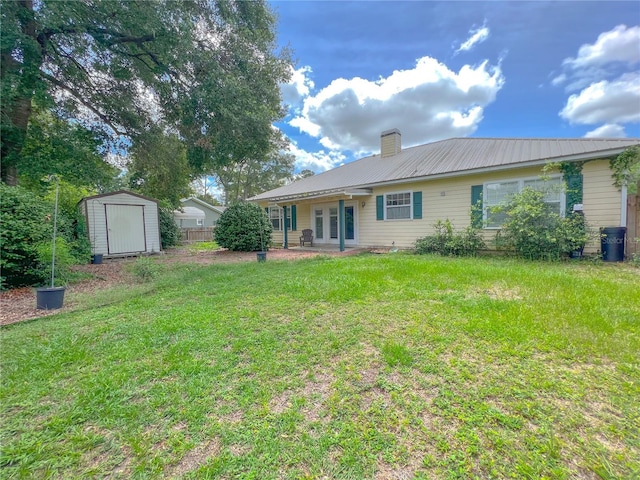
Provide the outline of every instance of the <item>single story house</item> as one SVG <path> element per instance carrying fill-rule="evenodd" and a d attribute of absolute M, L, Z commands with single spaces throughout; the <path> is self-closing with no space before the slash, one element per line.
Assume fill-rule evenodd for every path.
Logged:
<path fill-rule="evenodd" d="M 214 226 L 224 211 L 226 207 L 211 205 L 195 197 L 192 197 L 181 200 L 181 209 L 174 212 L 174 218 L 179 227 L 184 228 L 205 228 Z"/>
<path fill-rule="evenodd" d="M 86 197 L 79 202 L 79 208 L 86 221 L 88 237 L 91 243 L 93 254 L 101 254 L 107 257 L 113 257 L 157 253 L 161 251 L 161 241 L 159 223 L 158 202 L 153 199 L 127 191 L 123 190 L 104 194 Z"/>
<path fill-rule="evenodd" d="M 626 218 L 626 193 L 613 186 L 609 161 L 630 146 L 640 145 L 640 139 L 611 139 L 455 138 L 403 149 L 401 145 L 401 134 L 396 128 L 381 133 L 381 152 L 327 171 L 260 194 L 250 199 L 265 208 L 274 228 L 273 242 L 286 247 L 296 245 L 303 229 L 313 230 L 313 245 L 337 245 L 342 250 L 346 247 L 411 247 L 417 239 L 433 233 L 433 224 L 438 220 L 449 219 L 457 230 L 473 224 L 483 228 L 489 241 L 500 228 L 500 219 L 491 218 L 489 208 L 502 202 L 511 194 L 528 186 L 541 187 L 542 168 L 551 163 L 570 167 L 547 172 L 548 184 L 559 186 L 547 199 L 561 215 L 572 210 L 574 204 L 582 204 L 587 223 L 595 227 L 624 225 Z M 471 217 L 471 206 L 479 203 L 482 207 L 477 215 Z M 600 247 L 595 239 L 586 249 L 593 252 Z M 567 184 L 569 192 L 561 193 Z"/>

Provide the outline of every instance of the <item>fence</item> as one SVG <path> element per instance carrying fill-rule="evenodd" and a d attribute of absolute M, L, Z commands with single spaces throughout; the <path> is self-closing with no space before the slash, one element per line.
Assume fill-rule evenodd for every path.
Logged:
<path fill-rule="evenodd" d="M 627 198 L 627 230 L 625 250 L 626 255 L 630 256 L 635 253 L 640 254 L 640 240 L 636 240 L 640 237 L 640 182 L 638 182 L 638 188 L 635 195 L 629 195 Z"/>
<path fill-rule="evenodd" d="M 182 242 L 187 244 L 201 242 L 208 242 L 213 241 L 213 227 L 206 227 L 204 228 L 181 228 L 182 238 Z"/>

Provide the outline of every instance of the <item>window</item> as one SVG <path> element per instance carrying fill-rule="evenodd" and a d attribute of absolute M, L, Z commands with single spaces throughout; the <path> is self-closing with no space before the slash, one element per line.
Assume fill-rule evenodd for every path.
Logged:
<path fill-rule="evenodd" d="M 283 208 L 275 206 L 271 206 L 273 207 L 269 207 L 269 218 L 273 227 L 273 231 L 282 231 L 284 223 L 283 220 Z M 292 209 L 290 206 L 287 210 L 287 229 L 291 230 L 292 226 L 291 221 L 291 213 Z"/>
<path fill-rule="evenodd" d="M 507 203 L 513 195 L 520 192 L 526 187 L 545 192 L 545 202 L 552 206 L 554 212 L 560 215 L 564 215 L 565 203 L 565 198 L 562 178 L 558 175 L 545 180 L 538 178 L 514 180 L 488 183 L 484 184 L 483 201 L 483 212 L 486 228 L 498 228 L 503 224 L 506 219 L 506 213 L 495 213 L 491 211 L 492 208 Z"/>
<path fill-rule="evenodd" d="M 385 197 L 386 218 L 387 220 L 402 219 L 411 219 L 411 192 L 404 192 L 400 193 L 387 194 Z"/>
<path fill-rule="evenodd" d="M 282 222 L 282 209 L 278 207 L 269 207 L 269 218 L 271 222 L 274 231 L 280 231 Z"/>
<path fill-rule="evenodd" d="M 196 222 L 197 226 L 203 226 L 204 224 L 204 219 L 198 218 L 200 219 L 196 219 Z"/>

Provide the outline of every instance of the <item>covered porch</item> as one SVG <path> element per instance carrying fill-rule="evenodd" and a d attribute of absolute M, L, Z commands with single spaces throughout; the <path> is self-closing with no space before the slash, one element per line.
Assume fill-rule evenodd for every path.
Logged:
<path fill-rule="evenodd" d="M 274 229 L 272 238 L 275 245 L 286 249 L 293 248 L 311 248 L 332 251 L 344 252 L 359 247 L 360 229 L 367 205 L 374 209 L 371 189 L 352 189 L 348 190 L 333 191 L 312 195 L 298 195 L 287 198 L 277 198 L 263 204 Z M 303 230 L 312 230 L 313 240 L 311 247 L 300 247 L 300 239 Z"/>

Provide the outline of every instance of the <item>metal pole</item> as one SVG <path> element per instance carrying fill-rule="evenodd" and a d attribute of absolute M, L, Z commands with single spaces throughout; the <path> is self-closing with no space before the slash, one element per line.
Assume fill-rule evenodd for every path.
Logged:
<path fill-rule="evenodd" d="M 58 199 L 59 189 L 59 185 L 57 177 L 54 177 L 56 184 L 56 190 L 54 208 L 54 222 L 52 242 L 52 258 L 51 281 L 51 288 L 54 288 L 55 265 L 56 245 L 57 223 Z"/>

